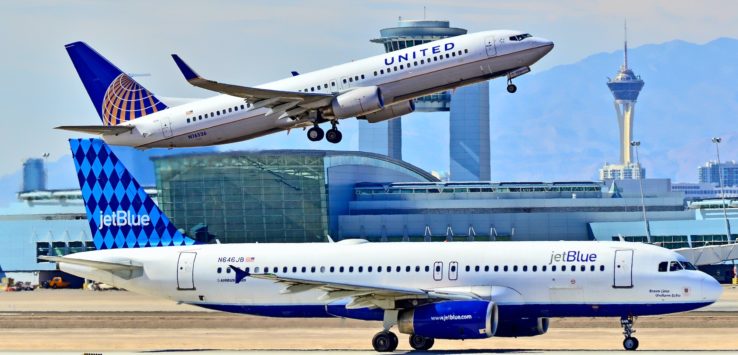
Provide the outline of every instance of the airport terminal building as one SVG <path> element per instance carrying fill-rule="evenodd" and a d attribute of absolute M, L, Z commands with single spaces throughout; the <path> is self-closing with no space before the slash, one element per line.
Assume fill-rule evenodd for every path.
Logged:
<path fill-rule="evenodd" d="M 637 180 L 596 182 L 443 182 L 418 167 L 380 154 L 360 152 L 297 150 L 272 150 L 174 155 L 153 158 L 156 186 L 147 189 L 178 228 L 202 243 L 326 242 L 329 235 L 334 239 L 361 238 L 376 242 L 391 241 L 470 241 L 619 240 L 646 241 L 640 192 Z M 19 192 L 17 202 L 0 210 L 0 276 L 38 282 L 52 277 L 55 264 L 37 262 L 37 255 L 62 255 L 94 248 L 79 190 L 45 191 Z M 722 210 L 711 205 L 687 204 L 684 192 L 673 190 L 668 179 L 644 179 L 643 203 L 647 209 L 652 241 L 670 248 L 728 243 Z M 738 205 L 729 208 L 729 220 L 734 223 L 738 217 Z"/>

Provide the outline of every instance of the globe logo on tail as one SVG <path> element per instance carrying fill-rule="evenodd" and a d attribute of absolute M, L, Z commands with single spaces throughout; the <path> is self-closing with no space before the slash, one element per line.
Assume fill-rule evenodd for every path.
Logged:
<path fill-rule="evenodd" d="M 139 84 L 125 73 L 121 73 L 114 79 L 108 87 L 103 98 L 102 113 L 101 111 L 103 122 L 107 125 L 117 125 L 167 108 L 167 106 L 156 98 L 152 93 Z"/>

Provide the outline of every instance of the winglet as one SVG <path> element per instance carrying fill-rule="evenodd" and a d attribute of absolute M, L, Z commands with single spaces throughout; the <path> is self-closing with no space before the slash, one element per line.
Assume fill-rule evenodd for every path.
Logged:
<path fill-rule="evenodd" d="M 250 275 L 250 273 L 232 265 L 228 266 L 236 273 L 235 278 L 235 283 L 237 284 L 241 282 L 244 278 Z"/>
<path fill-rule="evenodd" d="M 195 79 L 199 78 L 199 75 L 182 60 L 178 55 L 172 53 L 172 57 L 180 70 L 185 77 L 185 79 L 189 81 Z"/>

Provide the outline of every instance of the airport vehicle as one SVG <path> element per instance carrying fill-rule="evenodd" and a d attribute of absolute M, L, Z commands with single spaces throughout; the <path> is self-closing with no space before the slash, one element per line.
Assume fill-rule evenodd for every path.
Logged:
<path fill-rule="evenodd" d="M 59 257 L 41 255 L 40 259 L 57 262 L 62 271 L 137 292 L 222 311 L 277 317 L 339 317 L 383 321 L 384 328 L 373 337 L 372 344 L 377 351 L 393 351 L 398 345 L 397 335 L 389 330 L 396 325 L 401 333 L 410 334 L 410 345 L 415 349 L 428 350 L 436 339 L 467 339 L 532 336 L 546 333 L 551 317 L 619 317 L 625 333 L 624 348 L 634 351 L 639 342 L 633 335 L 633 317 L 693 310 L 716 302 L 722 291 L 721 286 L 710 276 L 697 270 L 679 254 L 654 245 L 623 242 L 556 242 L 372 243 L 355 238 L 333 243 L 278 244 L 199 244 L 179 231 L 149 197 L 103 141 L 98 139 L 75 139 L 70 142 L 96 250 Z"/>
<path fill-rule="evenodd" d="M 61 276 L 56 276 L 51 279 L 51 280 L 45 282 L 44 281 L 43 288 L 50 288 L 54 289 L 61 288 L 65 288 L 69 287 L 70 283 L 66 281 L 63 280 Z"/>
<path fill-rule="evenodd" d="M 511 79 L 529 72 L 532 65 L 548 53 L 554 46 L 553 42 L 518 31 L 505 30 L 480 32 L 439 40 L 304 74 L 293 73 L 292 77 L 254 87 L 221 83 L 200 77 L 177 54 L 172 57 L 189 84 L 223 94 L 178 105 L 162 101 L 83 42 L 67 44 L 66 49 L 102 121 L 102 125 L 88 126 L 62 126 L 56 128 L 100 135 L 109 144 L 131 146 L 139 148 L 206 146 L 240 141 L 295 128 L 309 128 L 307 135 L 311 141 L 320 141 L 325 137 L 329 142 L 338 143 L 343 137 L 337 126 L 340 119 L 355 117 L 374 123 L 414 112 L 413 98 L 503 76 L 508 80 L 507 90 L 512 93 L 517 90 Z M 326 132 L 318 125 L 329 121 L 332 127 Z"/>

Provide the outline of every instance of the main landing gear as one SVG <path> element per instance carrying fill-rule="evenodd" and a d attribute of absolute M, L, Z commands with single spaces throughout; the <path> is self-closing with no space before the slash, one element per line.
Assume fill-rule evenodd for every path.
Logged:
<path fill-rule="evenodd" d="M 623 333 L 625 337 L 623 344 L 625 350 L 635 350 L 639 347 L 639 342 L 637 338 L 632 336 L 635 331 L 633 328 L 634 320 L 634 316 L 630 316 L 621 318 L 621 325 L 624 329 Z"/>
<path fill-rule="evenodd" d="M 409 338 L 409 342 L 411 347 L 416 350 L 425 351 L 430 349 L 434 344 L 434 338 L 424 337 L 416 334 L 412 334 Z"/>
<path fill-rule="evenodd" d="M 373 347 L 375 351 L 380 352 L 393 352 L 397 347 L 399 341 L 397 335 L 390 331 L 386 330 L 378 333 L 373 337 L 372 342 Z"/>
<path fill-rule="evenodd" d="M 337 128 L 337 122 L 331 121 L 332 128 L 325 132 L 319 127 L 317 123 L 312 127 L 308 130 L 307 135 L 308 139 L 314 142 L 322 140 L 325 137 L 328 142 L 335 144 L 341 142 L 342 138 L 342 134 Z"/>

